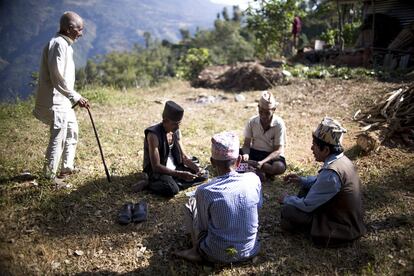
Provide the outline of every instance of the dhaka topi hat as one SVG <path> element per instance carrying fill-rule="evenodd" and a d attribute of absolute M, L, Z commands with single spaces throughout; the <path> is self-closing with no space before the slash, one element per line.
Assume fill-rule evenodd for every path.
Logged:
<path fill-rule="evenodd" d="M 313 133 L 313 136 L 327 143 L 328 144 L 336 146 L 342 146 L 342 144 L 343 134 L 347 132 L 347 130 L 341 126 L 341 124 L 337 121 L 331 118 L 327 117 L 325 117 L 321 122 Z"/>
<path fill-rule="evenodd" d="M 212 144 L 211 149 L 211 157 L 216 160 L 228 160 L 237 159 L 239 155 L 239 151 L 240 143 L 239 138 L 235 132 L 231 132 L 222 132 L 214 135 L 211 140 Z"/>
<path fill-rule="evenodd" d="M 261 96 L 259 102 L 259 107 L 266 109 L 271 109 L 275 108 L 278 104 L 275 99 L 272 93 L 268 91 L 262 91 Z"/>
<path fill-rule="evenodd" d="M 184 112 L 183 108 L 174 102 L 172 101 L 167 101 L 165 104 L 162 116 L 164 117 L 162 118 L 166 118 L 176 122 L 181 121 L 183 117 L 184 113 Z"/>

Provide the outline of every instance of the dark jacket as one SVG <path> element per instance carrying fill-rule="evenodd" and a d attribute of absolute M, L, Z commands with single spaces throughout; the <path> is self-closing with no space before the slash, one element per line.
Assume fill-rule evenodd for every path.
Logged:
<path fill-rule="evenodd" d="M 160 123 L 147 128 L 144 132 L 145 133 L 144 144 L 144 154 L 143 171 L 151 176 L 153 172 L 149 155 L 149 151 L 147 137 L 150 132 L 155 134 L 157 136 L 159 144 L 158 151 L 159 151 L 160 163 L 165 166 L 167 162 L 169 154 L 169 147 L 166 135 L 166 132 L 161 122 Z M 172 155 L 174 159 L 175 164 L 178 165 L 182 164 L 182 152 L 179 146 L 177 138 L 178 130 L 173 133 L 173 140 Z"/>
<path fill-rule="evenodd" d="M 366 233 L 366 229 L 363 220 L 363 211 L 360 187 L 360 181 L 357 172 L 352 163 L 346 156 L 344 156 L 328 165 L 328 169 L 335 171 L 338 175 L 342 183 L 341 189 L 333 198 L 323 205 L 318 208 L 314 213 L 311 229 L 311 234 L 312 238 L 328 246 L 331 243 L 354 240 L 360 237 Z"/>

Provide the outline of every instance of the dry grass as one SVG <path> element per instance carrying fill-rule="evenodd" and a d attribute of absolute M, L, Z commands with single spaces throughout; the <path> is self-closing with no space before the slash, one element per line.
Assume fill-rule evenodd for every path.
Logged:
<path fill-rule="evenodd" d="M 195 265 L 171 256 L 171 251 L 188 247 L 190 243 L 182 233 L 182 206 L 187 200 L 183 192 L 173 199 L 166 200 L 146 192 L 134 193 L 131 185 L 140 177 L 143 154 L 143 131 L 146 126 L 159 121 L 163 105 L 156 102 L 172 98 L 185 108 L 185 116 L 182 126 L 184 144 L 188 153 L 198 156 L 204 165 L 208 165 L 211 134 L 224 130 L 234 129 L 241 135 L 245 121 L 257 111 L 254 107 L 245 107 L 257 100 L 258 92 L 241 93 L 247 98 L 244 102 L 235 102 L 232 94 L 217 90 L 195 89 L 183 82 L 173 81 L 152 89 L 123 92 L 108 89 L 84 91 L 93 104 L 92 111 L 109 168 L 113 176 L 113 183 L 107 184 L 96 143 L 87 113 L 83 110 L 77 110 L 81 132 L 76 161 L 82 172 L 68 179 L 74 188 L 66 190 L 54 190 L 48 181 L 40 177 L 44 150 L 48 139 L 47 128 L 30 115 L 32 102 L 25 102 L 12 106 L 0 105 L 0 209 L 0 271 L 5 275 L 91 274 L 198 275 L 247 275 L 302 274 L 309 275 L 358 274 L 409 274 L 413 272 L 414 250 L 413 231 L 414 191 L 413 152 L 400 148 L 382 148 L 379 153 L 366 156 L 359 155 L 354 140 L 358 125 L 351 120 L 354 111 L 372 102 L 375 97 L 393 89 L 396 85 L 370 81 L 344 81 L 332 80 L 298 81 L 290 85 L 277 87 L 272 90 L 280 103 L 277 113 L 285 120 L 288 130 L 287 158 L 290 172 L 315 173 L 320 165 L 315 163 L 310 150 L 311 132 L 324 115 L 340 119 L 349 131 L 345 139 L 346 152 L 357 164 L 363 183 L 368 234 L 351 247 L 340 249 L 315 249 L 306 239 L 281 232 L 279 226 L 280 207 L 275 199 L 284 189 L 294 193 L 295 188 L 283 185 L 279 178 L 270 183 L 263 183 L 265 203 L 261 213 L 260 237 L 262 241 L 261 255 L 252 262 L 228 266 Z M 141 224 L 121 226 L 116 223 L 116 215 L 122 204 L 128 201 L 136 202 L 143 199 L 149 203 L 150 216 L 148 221 Z M 201 94 L 228 97 L 222 101 L 205 105 L 197 104 L 192 100 Z M 36 187 L 15 177 L 27 170 L 38 177 Z"/>

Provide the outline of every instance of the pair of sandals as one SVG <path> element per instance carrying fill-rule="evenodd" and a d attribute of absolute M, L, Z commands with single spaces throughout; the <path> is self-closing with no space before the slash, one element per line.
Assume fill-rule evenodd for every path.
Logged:
<path fill-rule="evenodd" d="M 128 224 L 132 222 L 137 223 L 142 222 L 147 220 L 148 216 L 148 205 L 146 202 L 142 201 L 141 202 L 134 204 L 131 202 L 129 202 L 123 205 L 118 215 L 118 222 L 123 225 L 124 225 Z"/>

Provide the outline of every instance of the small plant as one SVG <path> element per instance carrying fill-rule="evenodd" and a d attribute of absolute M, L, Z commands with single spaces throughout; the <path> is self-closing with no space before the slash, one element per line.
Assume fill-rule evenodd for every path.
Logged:
<path fill-rule="evenodd" d="M 238 253 L 237 249 L 236 249 L 232 246 L 231 246 L 227 248 L 226 247 L 225 251 L 227 255 L 228 257 L 229 255 L 229 259 L 231 259 L 235 260 L 235 258 Z M 232 267 L 232 262 L 231 265 Z"/>
<path fill-rule="evenodd" d="M 337 78 L 346 79 L 353 79 L 370 78 L 380 76 L 382 76 L 380 71 L 377 72 L 371 69 L 361 68 L 337 67 L 333 65 L 330 66 L 318 65 L 310 67 L 300 65 L 290 66 L 285 66 L 284 69 L 288 71 L 295 77 L 311 79 L 323 79 L 332 77 Z"/>
<path fill-rule="evenodd" d="M 321 39 L 327 43 L 325 44 L 331 45 L 329 46 L 334 46 L 336 41 L 336 38 L 338 34 L 338 30 L 336 29 L 329 29 L 327 30 L 321 34 Z"/>
<path fill-rule="evenodd" d="M 177 69 L 177 77 L 189 80 L 196 78 L 201 71 L 208 65 L 210 64 L 210 57 L 208 49 L 204 48 L 191 48 L 184 57 L 181 58 Z"/>

